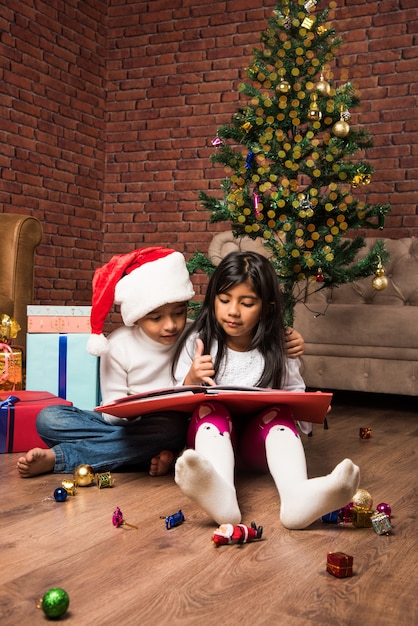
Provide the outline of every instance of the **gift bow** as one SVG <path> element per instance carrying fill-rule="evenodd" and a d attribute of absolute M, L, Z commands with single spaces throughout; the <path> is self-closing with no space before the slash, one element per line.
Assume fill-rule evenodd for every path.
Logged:
<path fill-rule="evenodd" d="M 18 397 L 11 395 L 4 400 L 0 402 L 0 408 L 4 408 L 13 406 L 20 400 Z"/>

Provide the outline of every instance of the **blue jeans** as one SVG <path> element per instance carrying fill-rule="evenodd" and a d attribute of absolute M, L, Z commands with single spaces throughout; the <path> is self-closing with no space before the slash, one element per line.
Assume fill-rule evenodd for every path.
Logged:
<path fill-rule="evenodd" d="M 126 467 L 143 471 L 149 470 L 151 459 L 163 450 L 169 450 L 177 454 L 185 445 L 188 422 L 186 414 L 174 412 L 142 416 L 141 420 L 133 422 L 121 419 L 121 425 L 110 424 L 104 420 L 101 413 L 79 409 L 73 406 L 58 405 L 46 407 L 37 416 L 37 430 L 40 437 L 56 454 L 54 473 L 71 473 L 79 464 L 88 464 L 96 471 L 108 471 Z"/>

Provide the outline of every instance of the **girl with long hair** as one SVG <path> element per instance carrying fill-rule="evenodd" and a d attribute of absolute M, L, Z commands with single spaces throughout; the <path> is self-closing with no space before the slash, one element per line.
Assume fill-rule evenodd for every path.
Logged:
<path fill-rule="evenodd" d="M 209 399 L 202 402 L 193 413 L 188 432 L 188 449 L 178 458 L 175 468 L 175 480 L 185 494 L 198 504 L 217 524 L 242 522 L 234 483 L 235 461 L 239 467 L 260 471 L 270 471 L 280 495 L 280 518 L 283 525 L 291 529 L 305 528 L 323 515 L 347 505 L 359 484 L 359 468 L 349 459 L 343 460 L 329 475 L 308 479 L 304 449 L 292 413 L 286 405 L 274 405 L 254 416 L 231 415 L 226 407 L 218 401 Z M 299 371 L 300 360 L 287 358 L 282 313 L 282 296 L 272 264 L 262 255 L 252 252 L 232 252 L 222 260 L 210 280 L 201 310 L 177 348 L 173 366 L 173 373 L 177 384 L 232 385 L 243 387 L 265 387 L 304 392 L 305 386 Z"/>

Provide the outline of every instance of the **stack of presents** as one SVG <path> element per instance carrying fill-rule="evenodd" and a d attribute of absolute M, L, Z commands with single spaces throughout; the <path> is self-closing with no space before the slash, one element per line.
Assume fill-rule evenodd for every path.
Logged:
<path fill-rule="evenodd" d="M 99 359 L 87 353 L 86 346 L 90 331 L 90 307 L 40 306 L 28 306 L 28 333 L 26 339 L 26 350 L 13 343 L 19 327 L 18 320 L 14 320 L 4 315 L 0 315 L 0 453 L 17 452 L 24 452 L 34 447 L 46 447 L 36 433 L 36 417 L 40 410 L 47 405 L 62 404 L 73 405 L 81 409 L 92 410 L 100 403 L 99 376 Z"/>

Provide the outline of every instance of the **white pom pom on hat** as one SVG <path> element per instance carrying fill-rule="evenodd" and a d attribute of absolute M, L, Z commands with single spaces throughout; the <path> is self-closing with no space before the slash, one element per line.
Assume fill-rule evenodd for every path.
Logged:
<path fill-rule="evenodd" d="M 123 255 L 116 255 L 105 265 L 95 271 L 92 284 L 93 291 L 91 313 L 90 317 L 92 333 L 87 344 L 87 351 L 94 356 L 100 356 L 108 351 L 107 340 L 103 334 L 104 323 L 113 303 L 120 305 L 123 322 L 127 326 L 133 326 L 135 322 L 159 307 L 169 303 L 186 301 L 194 296 L 194 291 L 184 257 L 181 253 L 169 248 L 151 247 L 136 250 Z"/>

